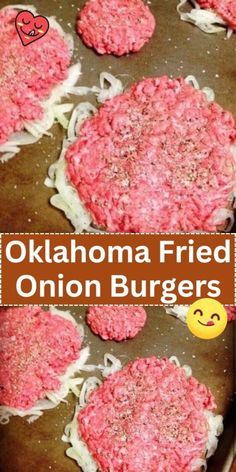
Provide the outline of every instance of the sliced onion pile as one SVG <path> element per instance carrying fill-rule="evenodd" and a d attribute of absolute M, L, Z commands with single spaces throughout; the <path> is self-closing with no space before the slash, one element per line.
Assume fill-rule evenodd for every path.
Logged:
<path fill-rule="evenodd" d="M 74 416 L 72 422 L 66 426 L 64 434 L 62 437 L 63 442 L 70 443 L 71 447 L 66 450 L 66 455 L 76 461 L 78 465 L 82 468 L 83 472 L 98 472 L 99 470 L 97 465 L 90 453 L 85 442 L 81 439 L 79 435 L 77 418 L 80 411 L 87 405 L 87 401 L 90 393 L 102 384 L 101 380 L 94 376 L 95 377 L 90 377 L 84 381 L 79 398 L 79 403 L 76 407 Z M 107 377 L 121 369 L 122 365 L 119 359 L 112 355 L 107 353 L 104 357 L 104 365 L 98 365 L 97 367 L 102 373 L 103 377 Z"/>
<path fill-rule="evenodd" d="M 181 20 L 195 25 L 201 30 L 206 33 L 212 34 L 224 31 L 228 31 L 226 37 L 230 38 L 233 32 L 233 31 L 226 23 L 217 13 L 212 10 L 208 9 L 202 9 L 196 0 L 179 0 L 179 3 L 177 7 L 177 11 L 179 15 Z M 187 5 L 189 6 L 191 3 L 194 7 L 188 12 L 183 12 L 182 8 Z"/>
<path fill-rule="evenodd" d="M 74 227 L 76 233 L 80 233 L 84 231 L 93 232 L 100 232 L 92 226 L 92 220 L 84 205 L 80 199 L 76 190 L 68 181 L 66 174 L 66 169 L 65 154 L 68 147 L 71 144 L 78 138 L 80 128 L 83 122 L 97 112 L 97 108 L 88 102 L 81 102 L 73 111 L 68 127 L 67 139 L 63 143 L 62 151 L 58 161 L 51 166 L 49 170 L 49 177 L 45 181 L 45 185 L 51 188 L 55 188 L 59 193 L 52 197 L 50 201 L 53 206 L 63 211 Z M 97 100 L 101 103 L 123 92 L 123 87 L 121 81 L 116 78 L 109 73 L 103 72 L 100 75 L 100 88 L 95 86 L 91 88 L 85 87 L 77 87 L 77 94 L 82 95 L 91 92 L 96 93 Z M 75 88 L 72 93 L 76 93 Z M 107 83 L 110 84 L 107 88 Z"/>

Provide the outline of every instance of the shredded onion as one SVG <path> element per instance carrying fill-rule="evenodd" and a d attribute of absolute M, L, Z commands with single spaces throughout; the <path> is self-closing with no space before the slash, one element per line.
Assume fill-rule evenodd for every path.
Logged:
<path fill-rule="evenodd" d="M 20 152 L 20 146 L 34 143 L 38 141 L 43 135 L 52 136 L 48 131 L 53 125 L 55 121 L 59 122 L 63 128 L 67 129 L 69 123 L 64 114 L 70 112 L 73 107 L 71 103 L 60 104 L 61 99 L 67 95 L 75 93 L 77 89 L 76 84 L 81 74 L 81 63 L 79 62 L 70 67 L 68 70 L 68 78 L 61 83 L 55 86 L 48 99 L 41 102 L 45 114 L 41 120 L 30 121 L 26 121 L 23 123 L 24 131 L 13 134 L 6 143 L 0 145 L 0 162 L 4 163 L 8 161 Z M 72 34 L 66 34 L 53 16 L 48 18 L 51 27 L 55 28 L 63 37 L 68 46 L 70 52 L 72 57 L 74 49 L 74 44 Z M 9 5 L 3 9 L 25 10 L 26 9 L 37 15 L 37 11 L 34 6 L 17 4 L 15 5 Z"/>
<path fill-rule="evenodd" d="M 206 460 L 202 459 L 197 459 L 192 466 L 192 472 L 200 472 L 198 471 L 205 472 L 207 469 L 207 464 Z"/>
<path fill-rule="evenodd" d="M 66 426 L 64 435 L 62 437 L 63 442 L 71 443 L 71 447 L 67 449 L 66 454 L 67 456 L 76 461 L 78 465 L 82 468 L 83 472 L 98 472 L 98 468 L 88 449 L 86 444 L 82 441 L 79 435 L 77 420 L 77 417 L 81 407 L 77 405 L 75 412 L 74 417 L 71 423 Z"/>
<path fill-rule="evenodd" d="M 165 307 L 165 309 L 166 313 L 171 315 L 174 316 L 179 319 L 183 322 L 186 323 L 186 319 L 189 308 L 189 306 L 181 305 L 175 305 L 172 307 Z"/>
<path fill-rule="evenodd" d="M 13 134 L 6 143 L 0 145 L 0 153 L 4 153 L 3 154 L 0 158 L 0 162 L 2 163 L 6 162 L 19 152 L 20 152 L 20 147 L 18 146 L 32 144 L 39 140 L 38 139 L 38 138 L 26 132 L 19 132 Z"/>
<path fill-rule="evenodd" d="M 217 226 L 224 226 L 225 224 L 224 232 L 229 232 L 231 231 L 234 224 L 234 213 L 233 209 L 225 208 L 220 208 L 216 213 L 214 216 L 213 223 Z M 209 102 L 213 102 L 215 99 L 215 94 L 213 89 L 209 87 L 205 87 L 201 89 L 205 94 Z M 197 80 L 193 75 L 190 75 L 186 77 L 185 81 L 196 89 L 196 90 L 200 90 L 200 86 Z M 232 145 L 231 147 L 231 151 L 236 160 L 236 146 Z M 236 196 L 236 187 L 235 185 L 234 193 Z M 233 200 L 233 195 L 232 198 Z"/>
<path fill-rule="evenodd" d="M 80 389 L 77 388 L 83 383 L 84 379 L 81 377 L 74 376 L 84 369 L 90 353 L 89 346 L 80 351 L 79 358 L 70 365 L 68 367 L 64 375 L 58 377 L 61 384 L 60 390 L 56 392 L 47 392 L 44 400 L 38 400 L 32 408 L 24 410 L 5 406 L 0 406 L 0 424 L 7 424 L 11 416 L 18 416 L 22 417 L 29 416 L 27 421 L 31 423 L 38 419 L 42 415 L 44 410 L 52 409 L 58 406 L 61 402 L 65 402 L 65 398 L 68 396 L 69 392 L 73 392 L 76 397 L 79 397 L 80 393 Z M 84 329 L 82 325 L 78 325 L 69 311 L 62 311 L 50 305 L 50 312 L 52 315 L 56 315 L 68 320 L 77 328 L 82 340 L 84 337 Z"/>
<path fill-rule="evenodd" d="M 78 428 L 77 417 L 82 408 L 86 406 L 89 396 L 93 390 L 102 384 L 101 380 L 94 376 L 95 377 L 90 377 L 84 381 L 79 398 L 79 405 L 76 406 L 74 417 L 71 423 L 66 426 L 64 434 L 62 437 L 63 442 L 70 443 L 71 447 L 66 450 L 66 455 L 77 462 L 78 465 L 82 468 L 83 472 L 98 472 L 98 467 L 91 455 L 85 442 L 80 438 Z M 108 353 L 104 355 L 104 365 L 98 365 L 97 368 L 101 370 L 103 376 L 106 377 L 119 370 L 123 367 L 121 363 L 114 355 Z"/>
<path fill-rule="evenodd" d="M 207 9 L 202 9 L 199 5 L 195 0 L 179 0 L 179 3 L 177 7 L 177 11 L 179 14 L 181 20 L 195 25 L 204 32 L 209 34 L 221 32 L 227 30 L 226 38 L 229 38 L 232 34 L 232 29 L 227 26 L 226 22 L 218 14 L 211 10 Z M 190 4 L 188 3 L 192 3 L 195 7 L 189 12 L 182 12 L 182 7 Z"/>
<path fill-rule="evenodd" d="M 94 231 L 91 226 L 92 220 L 84 205 L 80 199 L 76 190 L 68 181 L 66 173 L 66 169 L 65 154 L 68 147 L 79 135 L 79 130 L 83 122 L 98 110 L 89 102 L 83 102 L 76 107 L 73 112 L 68 127 L 68 139 L 63 141 L 63 146 L 61 154 L 58 161 L 55 162 L 49 169 L 49 177 L 44 181 L 45 185 L 51 188 L 55 188 L 59 192 L 50 199 L 51 204 L 57 208 L 63 211 L 74 227 L 76 233 L 80 233 L 86 230 Z"/>
<path fill-rule="evenodd" d="M 214 415 L 211 411 L 207 410 L 205 412 L 209 427 L 208 440 L 206 448 L 207 450 L 206 457 L 207 459 L 213 455 L 216 449 L 218 444 L 218 440 L 217 437 L 221 435 L 223 432 L 224 427 L 223 426 L 223 417 L 220 415 Z"/>
<path fill-rule="evenodd" d="M 207 99 L 209 102 L 213 102 L 215 99 L 215 93 L 213 89 L 209 87 L 205 87 L 201 89 L 201 91 L 205 94 Z M 185 78 L 185 82 L 187 83 L 197 90 L 200 90 L 200 88 L 200 86 L 195 76 L 191 75 L 190 75 Z"/>
<path fill-rule="evenodd" d="M 91 392 L 101 385 L 101 381 L 96 377 L 90 377 L 84 382 L 79 399 L 79 404 L 76 406 L 74 416 L 72 422 L 66 426 L 62 438 L 63 442 L 71 444 L 71 447 L 66 450 L 66 455 L 77 462 L 84 472 L 99 472 L 98 466 L 90 453 L 86 444 L 80 436 L 77 419 L 79 413 L 87 404 L 88 399 Z M 207 459 L 214 454 L 218 444 L 217 436 L 221 435 L 223 431 L 223 417 L 220 415 L 215 415 L 211 412 L 205 409 L 204 413 L 208 423 L 208 438 L 206 448 L 206 458 Z M 121 362 L 111 354 L 105 354 L 104 359 L 104 364 L 102 367 L 103 376 L 108 363 L 112 363 L 112 365 L 117 367 L 117 371 L 122 368 Z M 205 459 L 199 459 L 192 465 L 191 472 L 199 471 L 202 466 L 206 470 L 207 468 L 207 464 Z M 184 365 L 183 368 L 187 377 L 192 376 L 192 369 L 188 366 Z M 181 367 L 181 364 L 176 356 L 172 356 L 169 360 L 179 367 Z M 110 374 L 114 373 L 114 370 L 110 372 Z"/>
<path fill-rule="evenodd" d="M 169 359 L 171 363 L 172 363 L 178 367 L 182 366 L 181 365 L 177 357 L 175 356 L 171 356 Z"/>
<path fill-rule="evenodd" d="M 190 366 L 186 365 L 182 366 L 182 367 L 185 372 L 186 377 L 190 377 L 192 374 L 192 370 Z M 176 356 L 172 356 L 169 358 L 170 362 L 171 362 L 177 366 L 177 367 L 181 368 L 181 365 L 177 357 Z"/>
<path fill-rule="evenodd" d="M 234 214 L 233 210 L 224 208 L 222 208 L 218 210 L 213 220 L 214 224 L 218 226 L 223 225 L 227 222 L 226 225 L 224 232 L 230 232 L 234 224 Z"/>
<path fill-rule="evenodd" d="M 79 401 L 81 408 L 85 407 L 87 403 L 87 401 L 91 392 L 97 388 L 98 386 L 102 384 L 102 382 L 96 377 L 89 377 L 84 383 L 80 393 Z"/>
<path fill-rule="evenodd" d="M 122 93 L 123 91 L 123 86 L 121 81 L 113 76 L 112 74 L 106 72 L 102 72 L 100 75 L 100 88 L 98 87 L 94 87 L 90 90 L 95 93 L 97 97 L 97 101 L 100 103 L 104 103 L 105 101 L 114 97 Z M 106 87 L 106 83 L 110 84 L 108 88 Z"/>
<path fill-rule="evenodd" d="M 89 214 L 78 196 L 76 189 L 71 185 L 68 182 L 66 174 L 66 164 L 64 156 L 67 147 L 67 143 L 62 151 L 61 155 L 57 163 L 52 165 L 49 171 L 49 175 L 51 180 L 46 179 L 45 184 L 50 186 L 54 185 L 59 193 L 52 196 L 50 200 L 51 204 L 64 212 L 66 216 L 71 222 L 74 227 L 76 232 L 80 233 L 89 228 L 92 220 Z"/>
<path fill-rule="evenodd" d="M 95 86 L 91 87 L 86 87 L 82 86 L 72 90 L 75 95 L 81 96 L 85 95 L 89 93 L 94 93 L 97 97 L 97 101 L 100 103 L 104 103 L 108 99 L 110 99 L 122 93 L 124 89 L 121 81 L 115 77 L 111 74 L 103 71 L 100 75 L 100 87 Z M 108 83 L 108 88 L 107 86 Z"/>
<path fill-rule="evenodd" d="M 104 355 L 104 366 L 101 366 L 102 373 L 103 377 L 107 378 L 110 375 L 121 370 L 122 366 L 120 360 L 113 355 L 108 353 Z"/>
<path fill-rule="evenodd" d="M 79 131 L 81 126 L 84 121 L 97 112 L 97 108 L 92 105 L 91 103 L 87 102 L 83 102 L 76 106 L 73 112 L 69 123 L 68 130 L 68 140 L 72 142 L 79 136 Z"/>

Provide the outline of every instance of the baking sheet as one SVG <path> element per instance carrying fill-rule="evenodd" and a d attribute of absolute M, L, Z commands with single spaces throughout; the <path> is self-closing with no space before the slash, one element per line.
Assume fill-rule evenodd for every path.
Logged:
<path fill-rule="evenodd" d="M 150 76 L 158 76 L 166 74 L 175 77 L 180 75 L 185 76 L 193 73 L 197 78 L 201 86 L 209 86 L 214 88 L 218 103 L 236 114 L 235 86 L 236 70 L 235 52 L 236 48 L 236 35 L 226 42 L 224 33 L 209 35 L 205 34 L 192 25 L 180 21 L 176 11 L 177 0 L 151 0 L 150 5 L 158 23 L 154 37 L 139 53 L 120 58 L 100 56 L 84 46 L 78 36 L 74 33 L 76 49 L 74 59 L 81 59 L 82 67 L 82 73 L 80 84 L 91 86 L 98 83 L 99 73 L 103 71 L 108 71 L 120 77 L 125 85 L 129 85 L 135 81 Z M 48 168 L 59 156 L 62 138 L 64 133 L 59 126 L 55 125 L 52 130 L 53 138 L 44 137 L 39 143 L 31 146 L 25 146 L 19 154 L 6 164 L 0 165 L 1 199 L 0 231 L 25 232 L 64 232 L 73 230 L 71 226 L 62 213 L 49 205 L 49 199 L 54 191 L 45 187 L 44 182 Z M 33 2 L 41 15 L 55 15 L 66 32 L 74 32 L 74 27 L 77 9 L 84 4 L 84 0 L 34 0 Z M 84 98 L 72 97 L 74 103 L 90 99 L 95 103 L 93 96 Z M 10 0 L 0 0 L 0 6 L 17 3 Z M 22 4 L 31 3 L 23 0 Z"/>
<path fill-rule="evenodd" d="M 128 361 L 151 355 L 162 357 L 176 355 L 179 359 L 181 364 L 189 364 L 192 368 L 194 376 L 210 388 L 215 396 L 218 407 L 217 412 L 232 420 L 232 398 L 234 386 L 233 365 L 234 339 L 234 323 L 230 323 L 225 331 L 219 338 L 209 341 L 201 340 L 193 336 L 182 322 L 166 314 L 162 308 L 147 308 L 148 320 L 144 328 L 135 339 L 120 343 L 109 341 L 105 342 L 93 334 L 85 324 L 85 345 L 90 344 L 91 356 L 88 362 L 97 364 L 103 362 L 103 355 L 107 352 L 111 353 L 118 357 L 124 366 Z M 61 440 L 64 428 L 72 418 L 75 403 L 75 399 L 71 396 L 68 404 L 62 404 L 54 410 L 48 411 L 33 424 L 28 424 L 26 419 L 12 418 L 7 426 L 0 426 L 0 472 L 6 472 L 58 472 L 78 472 L 79 469 L 75 462 L 65 456 L 64 452 L 67 447 Z M 227 420 L 226 434 L 221 438 L 218 452 L 209 462 L 208 472 L 225 472 L 224 468 L 232 443 L 232 422 Z M 79 308 L 70 308 L 77 321 L 84 323 L 85 309 Z"/>

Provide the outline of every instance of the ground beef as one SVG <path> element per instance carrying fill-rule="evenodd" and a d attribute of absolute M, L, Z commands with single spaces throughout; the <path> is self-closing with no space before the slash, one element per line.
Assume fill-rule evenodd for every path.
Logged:
<path fill-rule="evenodd" d="M 90 307 L 87 314 L 87 322 L 93 332 L 105 340 L 111 340 L 120 341 L 131 338 L 134 338 L 144 326 L 146 321 L 147 315 L 145 310 L 141 307 L 121 307 L 104 306 L 100 307 Z"/>
<path fill-rule="evenodd" d="M 202 91 L 196 90 L 181 78 L 172 80 L 165 76 L 160 78 L 146 79 L 133 85 L 130 90 L 106 102 L 92 118 L 87 120 L 80 129 L 80 135 L 76 142 L 69 147 L 66 154 L 68 179 L 75 186 L 82 201 L 98 227 L 112 232 L 127 232 L 190 231 L 198 230 L 216 231 L 214 218 L 218 210 L 228 206 L 235 179 L 231 146 L 236 138 L 236 130 L 234 117 L 214 102 L 209 103 Z"/>
<path fill-rule="evenodd" d="M 208 425 L 204 411 L 211 410 L 215 407 L 214 398 L 205 385 L 201 384 L 193 377 L 187 378 L 183 369 L 175 366 L 167 359 L 158 360 L 155 356 L 145 359 L 140 359 L 130 363 L 121 371 L 112 375 L 97 389 L 89 396 L 88 405 L 78 414 L 78 426 L 80 434 L 87 445 L 89 450 L 102 472 L 144 472 L 190 472 L 192 466 L 196 460 L 205 456 L 208 433 Z"/>
<path fill-rule="evenodd" d="M 231 28 L 235 30 L 236 30 L 236 0 L 197 0 L 199 5 L 204 8 L 212 9 L 213 10 L 222 17 L 229 26 Z"/>
<path fill-rule="evenodd" d="M 68 366 L 80 356 L 81 338 L 73 323 L 59 316 L 43 311 L 40 307 L 0 309 L 0 404 L 24 410 L 33 407 L 36 401 L 45 397 L 46 392 L 59 390 L 61 385 L 59 376 L 65 373 Z"/>
<path fill-rule="evenodd" d="M 228 321 L 232 321 L 236 320 L 236 307 L 234 306 L 226 306 L 225 308 L 227 312 L 228 317 Z"/>
<path fill-rule="evenodd" d="M 126 54 L 126 53 L 139 51 L 148 40 L 152 37 L 155 27 L 155 20 L 149 8 L 144 4 L 142 0 L 89 0 L 81 12 L 79 16 L 77 27 L 78 31 L 86 45 L 95 49 L 100 54 L 113 54 L 119 56 Z"/>
<path fill-rule="evenodd" d="M 42 100 L 49 96 L 54 86 L 67 78 L 71 55 L 66 43 L 58 31 L 50 27 L 46 35 L 42 38 L 24 47 L 21 42 L 16 30 L 15 23 L 16 11 L 9 9 L 1 9 L 0 14 L 0 87 L 1 91 L 0 102 L 0 144 L 5 143 L 12 133 L 23 130 L 24 125 L 24 121 L 40 120 L 43 116 Z"/>

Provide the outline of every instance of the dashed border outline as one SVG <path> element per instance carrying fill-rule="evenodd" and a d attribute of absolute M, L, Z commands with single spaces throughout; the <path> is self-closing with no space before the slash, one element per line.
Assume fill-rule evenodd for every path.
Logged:
<path fill-rule="evenodd" d="M 212 236 L 210 235 L 220 236 L 225 235 L 223 236 L 235 237 L 236 233 L 225 233 L 213 232 L 209 233 L 205 232 L 157 232 L 146 233 L 148 232 L 138 233 L 114 233 L 108 232 L 103 232 L 96 233 L 89 232 L 85 233 L 63 232 L 52 232 L 54 233 L 48 232 L 0 232 L 0 236 L 18 236 L 25 235 L 34 236 L 38 235 L 45 236 L 43 235 L 54 236 L 62 236 L 66 235 L 73 236 L 97 236 L 104 235 L 108 236 L 112 235 L 115 236 L 119 235 L 130 236 L 150 235 L 154 236 L 158 235 L 167 236 L 177 235 L 186 236 L 193 236 L 197 235 Z"/>
<path fill-rule="evenodd" d="M 102 304 L 93 304 L 93 307 L 145 307 L 149 308 L 147 307 L 165 308 L 174 304 L 168 304 L 141 304 L 137 305 L 132 304 L 126 305 L 122 304 L 116 305 L 118 304 L 104 304 L 100 303 Z M 91 305 L 89 304 L 59 304 L 55 303 L 56 308 L 57 307 L 75 307 L 73 308 L 80 307 L 86 308 Z M 34 304 L 30 304 L 24 303 L 26 304 L 5 304 L 1 306 L 8 307 L 33 307 L 36 305 Z M 37 303 L 37 306 L 42 307 L 50 305 L 52 304 L 46 303 L 41 304 Z M 235 305 L 233 304 L 224 304 L 224 306 L 229 307 L 235 307 Z M 181 306 L 189 307 L 189 304 L 181 304 Z"/>
<path fill-rule="evenodd" d="M 5 236 L 61 236 L 96 236 L 109 235 L 115 236 L 119 235 L 130 236 L 150 236 L 148 235 L 155 236 L 157 235 L 162 236 L 167 236 L 180 235 L 189 236 L 202 235 L 207 236 L 211 235 L 218 236 L 226 235 L 234 239 L 234 304 L 228 304 L 224 306 L 236 306 L 236 233 L 222 233 L 215 232 L 213 233 L 199 232 L 191 233 L 175 232 L 139 233 L 109 233 L 105 232 L 95 233 L 78 233 L 68 232 L 64 233 L 60 232 L 53 233 L 47 232 L 35 232 L 37 233 L 28 232 L 24 233 L 20 232 L 10 232 L 4 233 L 0 232 L 0 305 L 2 305 L 2 237 Z M 157 307 L 165 307 L 169 304 L 109 304 L 99 303 L 97 304 L 93 304 L 93 306 L 104 306 L 108 307 L 113 306 L 121 306 L 128 307 L 132 306 Z M 80 304 L 56 304 L 56 306 L 61 307 L 87 307 L 87 304 Z M 14 307 L 35 306 L 32 304 L 4 304 L 4 306 L 9 307 Z M 183 306 L 189 306 L 189 304 L 180 304 Z M 38 304 L 38 306 L 45 306 L 45 304 Z"/>

